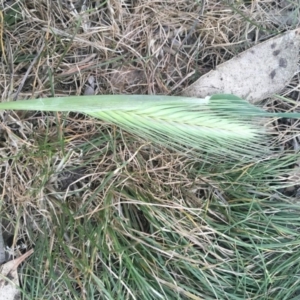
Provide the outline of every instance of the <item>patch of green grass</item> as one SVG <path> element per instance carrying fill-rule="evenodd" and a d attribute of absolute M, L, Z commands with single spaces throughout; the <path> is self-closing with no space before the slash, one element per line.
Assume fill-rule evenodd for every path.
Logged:
<path fill-rule="evenodd" d="M 201 208 L 192 208 L 181 204 L 173 198 L 159 202 L 138 187 L 131 186 L 121 189 L 112 186 L 107 193 L 99 210 L 88 216 L 83 217 L 83 210 L 73 210 L 68 203 L 57 203 L 51 211 L 51 223 L 40 228 L 43 233 L 37 238 L 35 248 L 36 256 L 32 257 L 26 268 L 27 299 L 59 299 L 65 297 L 72 299 L 233 299 L 268 299 L 272 298 L 289 299 L 296 293 L 300 262 L 298 256 L 300 244 L 299 233 L 299 205 L 266 199 L 245 198 L 234 204 L 225 204 L 213 199 L 208 207 L 204 199 L 199 199 Z M 117 204 L 115 198 L 122 198 Z M 50 234 L 52 238 L 44 238 Z"/>
<path fill-rule="evenodd" d="M 37 153 L 27 154 L 27 159 L 39 160 L 45 152 L 44 148 L 51 149 L 51 157 L 61 157 L 58 161 L 49 158 L 48 181 L 41 183 L 39 191 L 33 198 L 38 199 L 37 194 L 45 195 L 38 202 L 30 202 L 30 208 L 19 204 L 18 215 L 23 216 L 27 236 L 36 252 L 26 263 L 22 273 L 24 299 L 223 299 L 289 299 L 296 297 L 299 268 L 299 205 L 290 202 L 278 192 L 278 185 L 272 185 L 271 174 L 276 179 L 286 165 L 285 159 L 270 160 L 269 164 L 259 163 L 228 175 L 216 172 L 209 174 L 205 164 L 169 152 L 167 156 L 158 148 L 141 149 L 131 161 L 137 138 L 100 122 L 96 126 L 98 134 L 86 141 L 81 140 L 77 151 L 83 154 L 80 166 L 87 170 L 88 183 L 80 179 L 84 187 L 61 191 L 49 189 L 51 174 L 67 169 L 72 170 L 77 169 L 74 160 L 68 165 L 69 157 L 62 154 L 60 144 L 40 143 Z M 65 154 L 73 146 L 67 134 L 68 122 L 64 122 L 63 138 L 65 139 Z M 151 160 L 157 169 L 153 173 L 147 166 Z M 180 162 L 180 173 L 174 172 Z M 294 154 L 290 159 L 298 160 Z M 65 160 L 61 168 L 56 167 Z M 58 136 L 52 131 L 52 137 Z M 193 191 L 196 185 L 198 192 Z"/>
<path fill-rule="evenodd" d="M 3 17 L 4 23 L 8 27 L 16 25 L 17 23 L 23 19 L 22 14 L 22 9 L 20 4 L 25 1 L 20 0 L 13 4 L 8 6 L 9 5 L 5 6 Z"/>
<path fill-rule="evenodd" d="M 78 115 L 70 114 L 53 116 L 44 114 L 41 124 L 29 116 L 23 124 L 25 132 L 33 123 L 36 130 L 30 134 L 25 147 L 20 146 L 22 155 L 15 156 L 8 170 L 11 182 L 17 182 L 22 197 L 15 200 L 13 221 L 19 234 L 23 233 L 29 246 L 35 248 L 35 253 L 26 261 L 22 273 L 24 299 L 231 299 L 291 299 L 297 295 L 299 278 L 299 204 L 279 193 L 286 185 L 293 185 L 283 178 L 289 174 L 289 166 L 299 158 L 299 154 L 276 156 L 244 166 L 240 164 L 233 168 L 233 164 L 212 165 L 204 160 L 194 159 L 150 144 L 113 126 Z M 62 189 L 65 172 L 80 173 Z M 61 125 L 55 128 L 50 125 L 56 120 Z M 7 202 L 3 213 L 9 214 Z"/>

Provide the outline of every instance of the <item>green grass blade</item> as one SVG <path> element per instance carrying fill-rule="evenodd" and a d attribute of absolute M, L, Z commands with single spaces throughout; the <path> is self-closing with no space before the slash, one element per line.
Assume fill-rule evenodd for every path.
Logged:
<path fill-rule="evenodd" d="M 270 137 L 262 122 L 262 117 L 287 116 L 300 117 L 300 114 L 271 114 L 233 95 L 217 95 L 203 99 L 186 97 L 142 95 L 103 95 L 99 96 L 78 96 L 62 98 L 37 99 L 22 101 L 0 103 L 0 109 L 55 111 L 74 111 L 84 113 L 116 125 L 143 138 L 170 148 L 185 152 L 190 151 L 194 154 L 199 151 L 208 153 L 220 160 L 224 157 L 240 160 L 243 158 L 244 162 L 258 156 L 263 157 L 270 155 Z"/>

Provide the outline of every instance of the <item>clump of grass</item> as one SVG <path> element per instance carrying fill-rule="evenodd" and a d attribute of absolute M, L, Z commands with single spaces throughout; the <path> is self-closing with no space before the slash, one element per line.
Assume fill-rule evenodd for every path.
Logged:
<path fill-rule="evenodd" d="M 284 202 L 283 198 L 272 199 L 273 194 L 245 194 L 241 197 L 219 195 L 220 191 L 210 189 L 210 197 L 197 197 L 191 192 L 182 191 L 183 195 L 179 199 L 180 184 L 173 184 L 172 189 L 166 184 L 164 191 L 150 192 L 149 179 L 141 178 L 139 183 L 132 181 L 125 170 L 113 178 L 108 175 L 102 179 L 103 183 L 86 202 L 70 195 L 66 203 L 56 203 L 49 210 L 52 222 L 39 228 L 46 235 L 50 233 L 53 238 L 47 246 L 44 236 L 40 234 L 36 244 L 37 258 L 27 268 L 29 298 L 49 298 L 71 297 L 79 299 L 103 298 L 108 299 L 234 299 L 276 298 L 289 299 L 296 295 L 299 269 L 298 253 L 300 244 L 298 236 L 299 206 Z M 163 188 L 161 181 L 152 183 Z M 40 263 L 46 260 L 46 265 Z"/>
<path fill-rule="evenodd" d="M 270 160 L 268 164 L 259 162 L 242 170 L 227 170 L 237 174 L 236 180 L 224 173 L 208 171 L 204 162 L 154 146 L 116 128 L 83 118 L 77 122 L 79 136 L 67 135 L 69 123 L 64 123 L 62 130 L 66 135 L 64 152 L 58 144 L 40 142 L 36 144 L 35 162 L 42 161 L 46 149 L 52 149 L 52 163 L 47 170 L 40 165 L 35 167 L 38 171 L 45 170 L 44 175 L 31 176 L 36 184 L 21 193 L 23 197 L 15 199 L 16 220 L 10 220 L 18 226 L 18 232 L 24 231 L 28 245 L 34 244 L 36 255 L 30 259 L 24 270 L 23 287 L 25 299 L 57 299 L 66 297 L 77 299 L 103 298 L 108 299 L 158 299 L 234 299 L 279 297 L 289 299 L 297 293 L 298 264 L 296 254 L 299 250 L 298 227 L 299 206 L 279 192 L 287 181 L 279 183 L 284 170 L 288 171 L 286 159 Z M 7 176 L 13 182 L 22 178 L 26 183 L 26 173 L 20 173 L 20 157 L 15 157 L 11 169 L 13 177 Z M 81 174 L 62 190 L 64 179 L 60 173 L 68 171 Z M 95 126 L 99 133 L 94 137 L 86 135 L 88 126 Z M 48 138 L 54 138 L 57 132 L 49 130 Z M 77 172 L 75 161 L 83 170 Z M 296 161 L 298 156 L 292 155 L 290 161 Z M 79 141 L 76 153 L 71 151 Z"/>
<path fill-rule="evenodd" d="M 29 247 L 35 247 L 35 255 L 30 258 L 20 273 L 24 299 L 271 299 L 297 299 L 299 292 L 299 237 L 299 208 L 297 197 L 297 169 L 291 172 L 299 159 L 297 152 L 297 122 L 277 120 L 275 126 L 280 133 L 282 155 L 237 168 L 231 164 L 227 169 L 225 156 L 222 170 L 208 160 L 195 159 L 163 147 L 154 147 L 146 141 L 116 127 L 77 113 L 1 112 L 1 133 L 0 146 L 2 210 L 6 234 L 14 235 L 15 242 L 20 238 L 24 238 Z M 287 27 L 273 22 L 267 17 L 274 3 L 269 1 L 240 1 L 229 5 L 227 1 L 208 1 L 200 18 L 201 4 L 195 1 L 124 1 L 122 6 L 119 1 L 87 1 L 88 10 L 76 6 L 77 14 L 63 1 L 36 0 L 32 1 L 17 1 L 13 9 L 17 18 L 10 22 L 12 15 L 8 8 L 3 9 L 4 25 L 1 29 L 3 40 L 1 55 L 6 54 L 7 61 L 1 64 L 0 81 L 2 100 L 75 95 L 83 94 L 89 76 L 96 78 L 95 94 L 123 93 L 128 94 L 176 94 L 204 73 L 259 41 Z M 294 111 L 297 104 L 280 99 L 268 99 L 265 104 L 269 111 Z M 283 93 L 294 99 L 298 97 L 298 79 L 296 75 L 291 84 Z M 16 91 L 23 82 L 23 87 L 16 96 Z"/>

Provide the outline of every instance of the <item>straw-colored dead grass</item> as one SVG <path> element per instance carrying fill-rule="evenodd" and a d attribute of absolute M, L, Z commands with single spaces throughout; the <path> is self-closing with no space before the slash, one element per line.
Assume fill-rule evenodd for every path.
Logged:
<path fill-rule="evenodd" d="M 69 1 L 45 0 L 19 1 L 10 9 L 6 6 L 3 11 L 4 20 L 9 20 L 1 30 L 3 36 L 2 59 L 0 67 L 0 86 L 2 99 L 62 96 L 83 94 L 91 76 L 95 79 L 94 94 L 177 94 L 201 75 L 259 41 L 265 39 L 278 31 L 296 27 L 276 22 L 270 16 L 270 11 L 279 8 L 271 1 L 205 1 L 204 5 L 193 0 L 138 0 L 78 1 L 72 6 Z M 210 199 L 224 203 L 231 198 L 216 183 L 215 179 L 192 173 L 197 163 L 190 161 L 184 156 L 154 146 L 114 127 L 78 114 L 43 114 L 35 112 L 17 113 L 1 113 L 0 150 L 1 172 L 1 193 L 5 204 L 3 214 L 8 236 L 15 233 L 15 241 L 23 236 L 29 246 L 36 244 L 36 238 L 43 233 L 49 241 L 49 253 L 60 243 L 66 243 L 76 259 L 82 257 L 88 242 L 82 248 L 78 248 L 77 234 L 65 228 L 66 206 L 76 223 L 85 218 L 97 224 L 100 213 L 110 207 L 116 219 L 135 220 L 137 228 L 147 236 L 151 225 L 139 206 L 132 199 L 134 189 L 137 202 L 141 200 L 137 195 L 148 195 L 151 202 L 182 211 L 187 207 L 206 208 L 209 216 L 223 222 L 223 216 L 216 211 L 208 211 Z M 77 281 L 76 291 L 86 300 L 85 285 L 90 281 L 81 275 L 75 260 L 71 262 L 69 256 L 62 252 L 57 263 L 70 264 L 66 272 Z M 205 224 L 201 233 L 190 234 L 190 243 L 200 248 L 214 238 L 215 232 Z M 56 286 L 49 278 L 50 259 L 47 255 L 42 281 L 49 284 L 48 290 Z M 295 99 L 299 99 L 298 78 L 284 92 Z M 178 219 L 178 225 L 174 226 L 184 236 L 188 235 L 181 225 L 182 219 Z M 64 240 L 56 240 L 58 226 L 62 227 Z M 112 239 L 108 235 L 106 246 L 114 251 Z M 233 253 L 220 246 L 225 256 L 232 257 Z M 266 105 L 276 109 L 275 100 L 270 100 Z M 99 266 L 101 259 L 93 257 Z M 131 210 L 132 216 L 123 214 Z M 193 221 L 192 214 L 185 217 Z M 63 275 L 58 272 L 57 279 Z M 127 231 L 123 228 L 124 237 Z"/>
<path fill-rule="evenodd" d="M 26 83 L 18 97 L 43 96 L 74 94 L 82 94 L 88 77 L 94 75 L 97 84 L 95 92 L 100 94 L 111 93 L 142 93 L 161 94 L 177 93 L 202 74 L 265 37 L 278 29 L 278 25 L 271 22 L 267 16 L 269 11 L 273 9 L 271 1 L 256 1 L 249 4 L 242 3 L 229 5 L 226 1 L 210 1 L 204 5 L 193 0 L 143 1 L 108 1 L 101 4 L 100 1 L 86 1 L 86 7 L 78 5 L 74 7 L 64 1 L 43 1 L 26 2 L 18 1 L 11 15 L 18 15 L 18 24 L 4 28 L 4 44 L 9 65 L 3 64 L 1 82 L 3 90 L 2 99 L 7 99 L 19 86 L 31 61 L 42 47 L 45 50 L 26 79 Z"/>

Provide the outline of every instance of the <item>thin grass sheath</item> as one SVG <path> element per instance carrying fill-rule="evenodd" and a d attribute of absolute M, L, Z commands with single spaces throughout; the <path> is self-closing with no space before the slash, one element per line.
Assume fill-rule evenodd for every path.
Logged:
<path fill-rule="evenodd" d="M 200 151 L 205 152 L 218 157 L 223 156 L 239 159 L 244 159 L 271 154 L 269 139 L 270 135 L 261 121 L 266 117 L 280 117 L 299 118 L 300 114 L 286 113 L 269 113 L 233 95 L 216 95 L 203 99 L 188 97 L 140 95 L 101 95 L 99 96 L 73 96 L 62 98 L 34 99 L 21 101 L 0 103 L 0 109 L 52 111 L 73 111 L 87 114 L 118 126 L 141 137 L 170 148 L 186 152 L 191 150 L 194 154 Z"/>
<path fill-rule="evenodd" d="M 123 111 L 139 110 L 144 109 L 150 112 L 156 110 L 155 106 L 184 106 L 197 108 L 200 106 L 209 104 L 209 99 L 204 99 L 187 97 L 165 96 L 137 95 L 102 95 L 92 96 L 78 96 L 62 97 L 46 98 L 32 99 L 24 101 L 5 102 L 0 104 L 0 109 L 25 110 L 54 111 L 73 111 L 85 113 L 94 112 L 99 110 L 104 111 L 110 111 L 114 110 Z"/>

